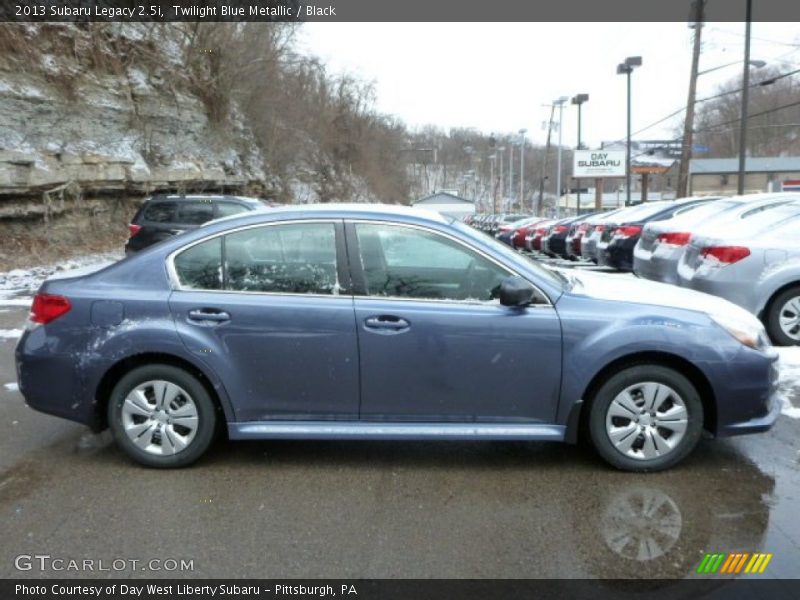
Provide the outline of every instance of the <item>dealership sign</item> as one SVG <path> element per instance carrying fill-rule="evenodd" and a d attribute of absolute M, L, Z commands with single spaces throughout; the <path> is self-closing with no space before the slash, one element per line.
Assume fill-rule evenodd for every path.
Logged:
<path fill-rule="evenodd" d="M 574 155 L 573 178 L 625 177 L 626 173 L 626 160 L 625 151 L 607 151 L 603 150 L 591 151 L 575 151 Z"/>

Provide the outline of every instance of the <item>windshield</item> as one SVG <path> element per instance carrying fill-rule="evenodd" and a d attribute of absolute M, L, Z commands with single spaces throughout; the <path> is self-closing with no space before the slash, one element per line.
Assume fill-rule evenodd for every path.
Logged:
<path fill-rule="evenodd" d="M 475 230 L 468 226 L 458 221 L 453 221 L 450 225 L 454 228 L 473 239 L 478 239 L 491 247 L 493 251 L 507 259 L 513 263 L 519 261 L 520 255 L 509 246 L 490 237 L 482 234 L 477 234 Z M 545 267 L 531 259 L 530 264 L 531 268 L 551 283 L 562 289 L 569 286 L 569 280 L 564 276 L 555 270 Z"/>

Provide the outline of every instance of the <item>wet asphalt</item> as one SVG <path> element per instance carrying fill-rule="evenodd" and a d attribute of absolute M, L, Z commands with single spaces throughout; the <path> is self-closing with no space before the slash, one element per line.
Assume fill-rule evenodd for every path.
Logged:
<path fill-rule="evenodd" d="M 219 441 L 197 465 L 184 470 L 162 471 L 138 467 L 116 448 L 107 433 L 94 436 L 83 427 L 27 409 L 19 392 L 2 385 L 15 381 L 13 360 L 14 338 L 0 343 L 0 577 L 99 577 L 430 578 L 691 578 L 706 552 L 771 552 L 774 556 L 762 578 L 800 577 L 800 421 L 783 416 L 769 433 L 724 440 L 703 440 L 690 458 L 670 472 L 630 475 L 611 469 L 581 446 L 542 443 Z M 95 561 L 93 570 L 19 569 L 14 562 L 19 555 L 48 555 L 54 558 Z M 9 307 L 0 312 L 0 329 L 22 326 L 26 309 Z M 169 559 L 192 561 L 192 570 L 172 571 Z M 142 567 L 153 558 L 161 561 L 162 571 Z"/>

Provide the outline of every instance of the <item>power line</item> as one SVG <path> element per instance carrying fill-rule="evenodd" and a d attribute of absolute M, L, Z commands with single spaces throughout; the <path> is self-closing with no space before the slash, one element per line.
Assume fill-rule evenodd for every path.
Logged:
<path fill-rule="evenodd" d="M 750 85 L 749 88 L 761 87 L 772 84 L 781 79 L 800 73 L 800 68 L 792 71 L 785 73 L 756 82 Z M 685 105 L 670 114 L 632 133 L 632 136 L 637 135 L 654 127 L 678 115 L 686 110 Z M 706 102 L 730 95 L 741 93 L 745 88 L 739 88 L 737 89 L 723 92 L 710 96 L 696 100 L 695 104 Z M 616 144 L 626 142 L 625 138 L 610 142 L 610 144 Z M 672 141 L 680 141 L 681 137 L 677 139 Z"/>
<path fill-rule="evenodd" d="M 800 106 L 800 101 L 796 101 L 791 103 L 748 115 L 748 120 L 757 117 L 776 112 L 796 106 Z M 742 121 L 740 118 L 730 120 L 705 127 L 701 129 L 695 129 L 693 133 L 703 133 L 707 132 L 716 133 L 714 129 Z M 632 160 L 641 156 L 647 155 L 649 151 L 644 151 L 632 156 Z M 669 140 L 666 142 L 676 142 L 681 141 L 682 136 Z"/>

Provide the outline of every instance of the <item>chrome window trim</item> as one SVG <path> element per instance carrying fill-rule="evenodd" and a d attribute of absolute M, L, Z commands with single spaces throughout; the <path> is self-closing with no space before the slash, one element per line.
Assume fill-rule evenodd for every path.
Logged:
<path fill-rule="evenodd" d="M 177 256 L 195 246 L 219 237 L 250 229 L 283 225 L 314 223 L 328 223 L 334 226 L 338 223 L 361 223 L 396 226 L 414 229 L 445 237 L 490 261 L 511 275 L 519 277 L 530 283 L 539 294 L 545 299 L 544 303 L 531 304 L 527 308 L 536 308 L 553 307 L 552 302 L 547 294 L 528 277 L 521 274 L 511 267 L 502 263 L 482 250 L 466 243 L 451 234 L 422 225 L 377 219 L 337 217 L 338 218 L 316 218 L 283 220 L 245 225 L 209 235 L 173 251 L 166 257 L 166 267 L 169 281 L 172 291 L 179 291 L 226 294 L 237 294 L 323 298 L 355 298 L 386 301 L 423 302 L 428 303 L 482 306 L 499 306 L 499 300 L 481 301 L 413 298 L 390 296 L 319 294 L 225 290 L 208 290 L 188 287 L 181 284 L 175 267 L 174 261 Z"/>
<path fill-rule="evenodd" d="M 276 292 L 241 291 L 233 290 L 211 290 L 189 287 L 182 285 L 176 271 L 174 261 L 177 256 L 195 246 L 223 236 L 251 229 L 263 227 L 282 225 L 316 223 L 324 223 L 331 224 L 334 228 L 337 223 L 341 223 L 343 219 L 335 218 L 318 218 L 316 219 L 297 219 L 245 225 L 206 236 L 171 252 L 166 259 L 166 265 L 170 286 L 173 291 L 184 291 L 209 293 L 265 295 L 334 298 L 348 298 L 353 295 L 343 296 L 337 293 L 329 294 L 316 294 Z M 338 276 L 338 261 L 336 264 Z"/>

